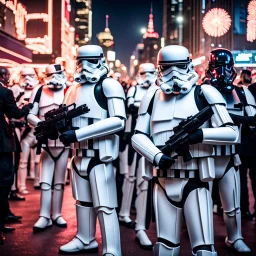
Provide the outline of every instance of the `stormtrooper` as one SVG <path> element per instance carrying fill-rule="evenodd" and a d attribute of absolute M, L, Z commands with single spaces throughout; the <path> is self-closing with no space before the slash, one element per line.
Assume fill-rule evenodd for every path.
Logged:
<path fill-rule="evenodd" d="M 157 241 L 154 247 L 154 255 L 180 255 L 180 232 L 182 225 L 182 218 L 184 215 L 188 231 L 193 255 L 208 256 L 217 254 L 214 248 L 213 229 L 212 204 L 208 181 L 214 179 L 214 161 L 212 157 L 213 148 L 212 144 L 234 144 L 238 139 L 239 135 L 225 107 L 224 99 L 216 89 L 207 85 L 195 86 L 199 76 L 193 69 L 188 50 L 184 46 L 172 45 L 161 48 L 157 58 L 158 73 L 156 82 L 158 86 L 151 86 L 141 102 L 138 119 L 132 141 L 134 149 L 157 167 L 144 173 L 143 178 L 147 180 L 154 178 L 155 183 L 153 195 L 157 232 Z M 212 117 L 215 121 L 215 127 L 210 128 L 209 120 L 205 122 L 200 128 L 183 136 L 181 146 L 170 152 L 163 151 L 163 149 L 170 136 L 176 135 L 177 124 L 184 129 L 181 121 L 190 120 L 196 114 L 200 114 L 205 108 L 210 109 L 213 113 Z M 186 145 L 191 157 L 189 161 L 184 162 L 181 147 Z"/>
<path fill-rule="evenodd" d="M 104 57 L 102 47 L 95 45 L 86 45 L 78 48 L 77 57 L 77 66 L 75 79 L 79 84 L 70 87 L 65 96 L 64 103 L 69 104 L 74 103 L 78 106 L 86 103 L 90 111 L 83 115 L 73 119 L 73 125 L 78 130 L 71 130 L 60 135 L 60 140 L 66 144 L 70 143 L 73 150 L 73 157 L 71 165 L 72 169 L 72 180 L 73 196 L 76 200 L 77 232 L 76 236 L 68 243 L 60 247 L 60 252 L 65 253 L 78 253 L 82 251 L 90 252 L 98 250 L 98 245 L 95 239 L 96 217 L 98 217 L 101 231 L 103 251 L 103 255 L 109 255 L 120 256 L 121 252 L 119 224 L 115 208 L 117 207 L 117 199 L 115 179 L 112 161 L 118 157 L 118 151 L 119 139 L 117 132 L 124 129 L 126 117 L 124 100 L 125 96 L 122 87 L 119 82 L 112 78 L 106 77 L 109 70 Z"/>
<path fill-rule="evenodd" d="M 20 155 L 20 159 L 18 172 L 19 176 L 18 181 L 19 179 L 19 192 L 22 194 L 28 194 L 29 192 L 26 187 L 26 183 L 28 164 L 29 154 L 31 158 L 30 165 L 30 173 L 32 178 L 34 178 L 34 185 L 35 187 L 39 186 L 39 166 L 40 156 L 36 156 L 35 146 L 37 142 L 34 133 L 34 129 L 27 124 L 26 124 L 24 119 L 20 121 L 27 125 L 22 129 L 17 131 L 18 137 L 21 142 L 21 147 L 22 151 Z M 20 107 L 28 103 L 29 100 L 32 93 L 33 88 L 39 84 L 37 76 L 33 68 L 26 67 L 21 69 L 20 74 L 20 78 L 19 85 L 15 85 L 15 90 L 17 105 Z"/>
<path fill-rule="evenodd" d="M 69 149 L 65 147 L 59 139 L 53 140 L 48 139 L 46 143 L 42 145 L 43 151 L 42 149 L 40 164 L 40 183 L 41 189 L 40 212 L 40 216 L 37 222 L 35 223 L 33 228 L 34 232 L 42 231 L 52 226 L 52 222 L 59 227 L 64 227 L 68 226 L 61 214 L 65 177 L 65 173 L 67 164 Z M 42 86 L 38 86 L 33 89 L 30 101 L 34 103 L 34 106 L 27 117 L 29 124 L 36 128 L 40 122 L 44 121 L 44 114 L 55 108 L 58 108 L 60 104 L 62 104 L 64 97 L 64 93 L 66 78 L 64 73 L 62 70 L 60 65 L 56 64 L 51 64 L 46 67 L 45 76 L 45 84 Z M 50 215 L 51 203 L 53 207 L 52 220 Z M 52 183 L 53 185 L 53 197 L 52 194 Z"/>
<path fill-rule="evenodd" d="M 152 244 L 145 231 L 146 229 L 147 194 L 148 186 L 148 182 L 142 178 L 142 169 L 148 168 L 152 168 L 145 158 L 136 153 L 130 143 L 126 145 L 124 152 L 120 152 L 120 166 L 123 168 L 119 168 L 125 176 L 123 186 L 123 195 L 122 202 L 119 214 L 119 223 L 132 228 L 134 227 L 134 223 L 130 218 L 130 211 L 135 181 L 136 179 L 137 192 L 137 196 L 135 205 L 137 214 L 136 219 L 136 224 L 135 228 L 136 232 L 136 239 L 140 244 L 141 247 L 145 249 L 152 248 Z M 131 87 L 128 92 L 127 96 L 128 118 L 126 124 L 125 131 L 127 135 L 129 142 L 131 138 L 133 134 L 138 114 L 138 110 L 142 99 L 150 86 L 155 83 L 156 77 L 156 72 L 154 64 L 149 63 L 140 64 L 137 79 L 138 85 Z"/>
<path fill-rule="evenodd" d="M 238 154 L 238 148 L 233 145 L 217 145 L 215 147 L 214 154 L 216 170 L 216 174 L 223 210 L 224 220 L 227 230 L 226 244 L 237 252 L 242 254 L 251 252 L 250 250 L 244 242 L 241 232 L 240 190 L 240 179 L 238 167 L 241 163 Z M 255 126 L 256 120 L 255 116 L 256 112 L 256 103 L 254 98 L 250 91 L 245 87 L 238 87 L 233 85 L 236 75 L 232 53 L 225 49 L 220 48 L 211 51 L 209 59 L 208 67 L 206 71 L 206 75 L 209 79 L 207 82 L 220 91 L 224 99 L 229 113 L 234 122 L 239 128 L 242 123 Z"/>

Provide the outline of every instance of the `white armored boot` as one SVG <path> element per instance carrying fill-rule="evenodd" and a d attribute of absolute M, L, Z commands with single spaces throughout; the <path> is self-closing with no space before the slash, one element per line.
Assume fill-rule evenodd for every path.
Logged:
<path fill-rule="evenodd" d="M 55 186 L 54 184 L 53 199 L 53 213 L 52 217 L 53 221 L 54 224 L 60 227 L 67 227 L 67 224 L 63 217 L 61 215 L 62 204 L 63 200 L 64 186 L 63 184 L 56 184 Z"/>
<path fill-rule="evenodd" d="M 44 231 L 47 228 L 52 227 L 52 221 L 50 217 L 51 199 L 52 196 L 51 187 L 49 184 L 43 183 L 41 185 L 41 193 L 40 212 L 40 216 L 38 221 L 34 224 L 33 231 L 36 232 Z"/>
<path fill-rule="evenodd" d="M 227 229 L 228 236 L 225 241 L 226 245 L 231 248 L 235 251 L 240 254 L 250 254 L 251 252 L 250 248 L 246 245 L 243 239 L 241 232 L 241 213 L 240 209 L 235 209 L 234 211 L 228 212 L 224 212 L 224 219 Z"/>
<path fill-rule="evenodd" d="M 134 229 L 133 228 L 135 227 L 135 223 L 130 219 L 130 211 L 133 194 L 134 187 L 135 181 L 135 177 L 130 177 L 127 175 L 125 175 L 125 177 L 123 187 L 123 195 L 122 202 L 119 214 L 119 221 L 121 225 L 125 225 L 126 227 Z"/>
<path fill-rule="evenodd" d="M 108 256 L 106 255 L 120 256 L 122 255 L 121 250 L 120 237 L 120 233 L 118 219 L 115 208 L 100 207 L 98 208 L 97 209 L 97 215 L 99 220 L 102 238 L 103 255 Z"/>
<path fill-rule="evenodd" d="M 136 228 L 135 226 L 136 234 L 136 239 L 139 243 L 141 248 L 143 249 L 147 249 L 151 250 L 153 245 L 152 244 L 145 231 L 146 230 L 145 226 L 146 218 L 147 196 L 147 190 L 142 190 L 138 195 L 136 199 L 136 210 L 137 214 L 136 219 Z"/>
<path fill-rule="evenodd" d="M 180 256 L 180 246 L 176 247 L 170 247 L 160 242 L 158 242 L 154 245 L 153 254 L 155 256 Z"/>
<path fill-rule="evenodd" d="M 76 204 L 77 226 L 77 233 L 76 235 L 71 241 L 64 245 L 60 247 L 59 251 L 61 252 L 59 253 L 76 253 L 81 252 L 90 253 L 94 253 L 98 251 L 98 244 L 95 239 L 96 223 L 96 217 L 95 210 L 91 207 L 86 207 Z"/>

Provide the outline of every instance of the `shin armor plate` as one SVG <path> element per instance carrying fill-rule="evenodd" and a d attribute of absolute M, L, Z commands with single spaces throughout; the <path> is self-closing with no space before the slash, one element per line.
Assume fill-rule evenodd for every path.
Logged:
<path fill-rule="evenodd" d="M 231 167 L 228 171 L 219 182 L 219 187 L 220 195 L 224 212 L 224 219 L 227 230 L 228 235 L 228 239 L 230 242 L 234 242 L 239 239 L 242 239 L 241 228 L 241 222 L 240 199 L 240 182 L 239 171 L 236 171 L 234 167 Z"/>
<path fill-rule="evenodd" d="M 214 241 L 213 228 L 212 201 L 210 193 L 207 189 L 203 188 L 197 188 L 199 189 L 192 190 L 189 194 L 185 202 L 184 207 L 184 213 L 192 248 L 202 245 L 213 245 Z"/>
<path fill-rule="evenodd" d="M 99 220 L 101 231 L 103 247 L 103 255 L 107 254 L 111 254 L 115 256 L 121 256 L 120 232 L 119 227 L 118 219 L 117 217 L 116 210 L 112 208 L 102 207 L 100 207 L 96 209 Z"/>
<path fill-rule="evenodd" d="M 86 207 L 76 204 L 77 225 L 77 232 L 76 237 L 80 239 L 84 244 L 88 244 L 95 239 L 96 225 L 96 218 L 95 209 L 94 211 L 93 207 Z"/>

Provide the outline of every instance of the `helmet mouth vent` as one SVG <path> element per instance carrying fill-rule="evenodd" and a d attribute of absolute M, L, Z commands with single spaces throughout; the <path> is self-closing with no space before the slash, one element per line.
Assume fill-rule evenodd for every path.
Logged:
<path fill-rule="evenodd" d="M 180 92 L 181 90 L 181 89 L 177 83 L 174 83 L 173 88 L 173 92 Z"/>

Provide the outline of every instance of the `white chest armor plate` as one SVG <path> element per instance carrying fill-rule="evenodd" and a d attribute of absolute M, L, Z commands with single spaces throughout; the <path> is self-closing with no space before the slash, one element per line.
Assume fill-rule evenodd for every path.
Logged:
<path fill-rule="evenodd" d="M 161 146 L 165 145 L 165 143 L 173 133 L 173 128 L 179 124 L 183 120 L 190 116 L 193 116 L 199 112 L 194 97 L 194 93 L 195 87 L 193 87 L 191 91 L 187 94 L 181 94 L 177 96 L 164 94 L 161 90 L 158 90 L 155 96 L 154 104 L 151 117 L 151 125 L 150 129 L 154 144 L 157 146 Z M 195 145 L 190 145 L 190 152 L 194 158 L 202 157 L 211 156 L 214 148 L 210 145 L 202 144 L 197 144 Z M 174 169 L 197 169 L 197 160 L 193 159 L 185 164 L 180 156 L 177 162 L 171 167 Z M 209 123 L 205 123 L 202 127 L 209 127 Z M 172 155 L 176 155 L 175 151 Z"/>
<path fill-rule="evenodd" d="M 77 85 L 71 92 L 68 98 L 67 105 L 74 103 L 72 102 L 76 103 L 76 106 L 79 107 L 80 105 L 87 104 L 87 105 L 90 110 L 88 113 L 84 114 L 73 119 L 72 124 L 74 127 L 78 127 L 80 128 L 85 127 L 91 124 L 95 123 L 108 117 L 108 111 L 102 108 L 98 103 L 95 97 L 95 92 L 94 92 L 96 84 L 86 84 L 82 85 Z M 86 140 L 79 143 L 74 143 L 71 148 L 80 149 L 87 149 L 89 148 L 88 144 L 88 140 Z M 98 139 L 96 138 L 97 139 L 93 139 L 93 148 L 91 149 L 98 149 Z"/>
<path fill-rule="evenodd" d="M 50 111 L 50 110 L 59 108 L 59 104 L 60 106 L 63 102 L 64 96 L 64 89 L 58 90 L 59 91 L 54 91 L 44 86 L 42 91 L 39 103 L 39 117 L 41 120 L 45 120 L 44 116 L 46 112 Z M 55 140 L 48 140 L 48 146 L 51 147 L 63 147 L 62 141 L 61 143 L 59 139 Z"/>
<path fill-rule="evenodd" d="M 139 108 L 141 102 L 143 97 L 147 91 L 149 89 L 147 88 L 138 86 L 137 85 L 136 90 L 134 97 L 134 105 Z M 135 132 L 132 130 L 133 122 L 136 122 L 136 120 L 133 120 L 133 116 L 130 114 L 129 114 L 127 119 L 125 128 L 125 132 L 131 133 Z"/>
<path fill-rule="evenodd" d="M 148 88 L 143 87 L 139 86 L 137 86 L 135 96 L 134 94 L 134 98 L 135 106 L 138 107 L 139 107 L 141 101 L 143 97 L 147 91 Z"/>

